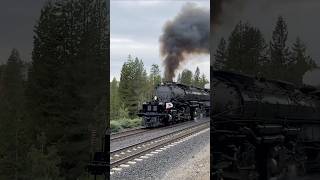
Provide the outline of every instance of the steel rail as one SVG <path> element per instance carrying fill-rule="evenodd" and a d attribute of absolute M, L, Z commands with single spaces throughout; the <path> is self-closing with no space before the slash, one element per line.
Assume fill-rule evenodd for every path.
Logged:
<path fill-rule="evenodd" d="M 142 142 L 123 148 L 118 149 L 111 152 L 110 153 L 110 162 L 111 168 L 113 168 L 125 163 L 135 158 L 152 151 L 158 148 L 165 146 L 181 139 L 185 137 L 189 136 L 207 128 L 209 128 L 210 124 L 209 122 L 205 122 L 194 126 L 185 128 L 162 136 L 155 138 Z"/>
<path fill-rule="evenodd" d="M 111 142 L 115 142 L 125 138 L 129 136 L 133 136 L 144 133 L 149 132 L 155 132 L 159 131 L 176 127 L 188 124 L 191 124 L 195 122 L 193 121 L 185 121 L 185 122 L 173 124 L 173 125 L 162 127 L 154 129 L 143 129 L 142 127 L 138 128 L 131 129 L 129 130 L 116 133 L 111 134 L 110 140 Z"/>
<path fill-rule="evenodd" d="M 149 129 L 138 128 L 130 130 L 117 133 L 113 134 L 111 134 L 110 141 L 115 141 L 126 137 L 135 135 L 140 134 L 151 130 Z"/>

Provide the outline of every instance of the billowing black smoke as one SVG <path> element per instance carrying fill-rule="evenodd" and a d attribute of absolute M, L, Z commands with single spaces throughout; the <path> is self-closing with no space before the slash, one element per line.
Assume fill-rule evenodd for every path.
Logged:
<path fill-rule="evenodd" d="M 209 53 L 209 44 L 210 22 L 210 14 L 209 9 L 206 9 L 198 7 L 194 4 L 189 3 L 182 7 L 181 11 L 172 21 L 168 21 L 164 26 L 163 33 L 160 38 L 161 47 L 160 51 L 161 55 L 164 59 L 165 71 L 165 79 L 168 81 L 172 81 L 175 76 L 175 72 L 183 62 L 187 59 L 188 55 L 192 54 Z"/>
<path fill-rule="evenodd" d="M 314 69 L 306 72 L 303 77 L 303 82 L 304 84 L 313 86 L 320 87 L 320 68 L 316 68 L 318 69 Z"/>
<path fill-rule="evenodd" d="M 224 7 L 223 7 L 225 3 L 229 3 L 235 0 L 214 0 L 213 3 L 213 20 L 212 18 L 214 26 L 221 24 L 222 24 L 222 18 L 224 11 Z"/>

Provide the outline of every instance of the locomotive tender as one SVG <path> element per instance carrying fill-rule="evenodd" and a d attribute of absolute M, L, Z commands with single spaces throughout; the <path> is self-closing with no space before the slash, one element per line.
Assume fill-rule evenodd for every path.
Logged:
<path fill-rule="evenodd" d="M 210 97 L 208 89 L 199 88 L 191 86 L 184 85 L 179 83 L 171 82 L 167 82 L 159 85 L 155 88 L 155 95 L 154 100 L 149 102 L 145 102 L 142 106 L 142 110 L 137 115 L 143 118 L 143 126 L 148 128 L 155 127 L 163 126 L 184 121 L 192 120 L 196 117 L 200 116 L 208 116 L 210 111 Z"/>
<path fill-rule="evenodd" d="M 212 156 L 213 164 L 212 178 L 217 179 L 261 180 L 280 179 L 290 179 L 294 176 L 302 175 L 309 171 L 319 170 L 320 164 L 320 91 L 312 87 L 307 87 L 299 88 L 292 84 L 285 82 L 254 77 L 223 71 L 211 71 L 211 93 L 212 101 L 211 122 Z"/>

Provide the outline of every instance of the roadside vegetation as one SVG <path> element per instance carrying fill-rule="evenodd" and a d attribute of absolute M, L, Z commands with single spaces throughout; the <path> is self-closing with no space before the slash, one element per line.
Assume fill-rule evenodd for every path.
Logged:
<path fill-rule="evenodd" d="M 112 133 L 120 131 L 127 128 L 131 128 L 138 127 L 140 126 L 142 122 L 142 118 L 135 118 L 133 119 L 127 118 L 125 119 L 111 120 L 110 124 L 111 130 Z"/>

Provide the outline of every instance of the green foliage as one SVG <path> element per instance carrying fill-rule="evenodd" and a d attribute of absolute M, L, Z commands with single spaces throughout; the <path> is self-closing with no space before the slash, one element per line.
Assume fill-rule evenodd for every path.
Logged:
<path fill-rule="evenodd" d="M 225 68 L 224 66 L 227 60 L 227 51 L 226 42 L 224 38 L 221 38 L 219 42 L 219 44 L 217 49 L 215 53 L 214 54 L 215 61 L 213 66 L 215 70 L 220 70 Z"/>
<path fill-rule="evenodd" d="M 195 71 L 193 79 L 193 83 L 192 84 L 197 87 L 201 87 L 201 83 L 200 70 L 198 66 Z"/>
<path fill-rule="evenodd" d="M 266 51 L 266 44 L 263 37 L 261 31 L 247 23 L 243 24 L 241 21 L 235 28 L 229 37 L 229 41 L 227 49 L 227 60 L 224 66 L 224 69 L 234 71 L 239 71 L 248 74 L 255 74 L 261 71 L 261 67 L 260 66 L 264 59 Z M 221 62 L 219 63 L 224 62 L 220 59 L 217 59 Z M 218 51 L 216 54 L 220 52 Z"/>
<path fill-rule="evenodd" d="M 315 68 L 316 66 L 315 62 L 311 59 L 311 57 L 307 55 L 306 48 L 305 44 L 299 39 L 301 38 L 296 38 L 296 40 L 293 45 L 291 49 L 290 59 L 290 63 L 293 64 L 287 68 L 289 68 L 288 71 L 293 72 L 286 78 L 290 81 L 295 83 L 296 84 L 302 85 L 302 80 L 304 73 L 311 69 Z"/>
<path fill-rule="evenodd" d="M 280 16 L 277 21 L 275 28 L 272 34 L 272 39 L 270 43 L 269 49 L 270 55 L 270 60 L 269 58 L 270 65 L 269 69 L 273 70 L 267 75 L 271 78 L 276 79 L 278 78 L 284 80 L 290 80 L 291 73 L 287 73 L 290 68 L 288 67 L 292 65 L 292 61 L 290 59 L 290 53 L 288 45 L 287 47 L 287 42 L 288 34 L 287 25 L 284 19 Z"/>
<path fill-rule="evenodd" d="M 136 118 L 132 119 L 124 118 L 125 119 L 121 119 L 111 120 L 110 125 L 112 133 L 113 132 L 117 132 L 123 129 L 128 128 L 132 128 L 136 127 L 141 126 L 142 120 L 141 118 Z"/>
<path fill-rule="evenodd" d="M 198 87 L 203 88 L 205 88 L 205 85 L 209 83 L 209 80 L 206 78 L 205 74 L 202 74 L 201 79 L 200 77 L 200 82 Z"/>
<path fill-rule="evenodd" d="M 58 0 L 56 1 L 48 1 L 41 11 L 40 16 L 34 29 L 34 45 L 32 55 L 32 65 L 22 63 L 17 50 L 13 50 L 6 64 L 0 66 L 0 179 L 75 179 L 86 176 L 85 167 L 89 160 L 90 154 L 90 130 L 97 130 L 98 138 L 102 138 L 106 126 L 108 105 L 106 100 L 107 94 L 105 87 L 108 81 L 107 76 L 107 39 L 108 35 L 106 26 L 107 22 L 106 0 L 76 0 L 70 1 Z M 26 75 L 26 67 L 29 71 Z M 124 112 L 121 116 L 126 117 Z"/>
<path fill-rule="evenodd" d="M 193 76 L 192 71 L 191 71 L 187 69 L 183 70 L 181 74 L 181 78 L 180 83 L 187 85 L 192 85 L 192 80 Z"/>
<path fill-rule="evenodd" d="M 90 130 L 98 130 L 98 139 L 105 133 L 100 130 L 105 127 L 107 115 L 106 110 L 107 106 L 106 99 L 106 88 L 108 70 L 106 64 L 107 50 L 106 15 L 106 1 L 102 0 L 93 0 L 85 1 L 81 0 L 67 1 L 59 0 L 57 1 L 49 1 L 42 11 L 39 19 L 34 31 L 34 47 L 32 57 L 32 66 L 30 67 L 29 78 L 27 85 L 28 112 L 28 124 L 33 124 L 32 131 L 33 137 L 42 132 L 46 134 L 48 145 L 55 144 L 61 159 L 59 167 L 61 177 L 68 179 L 76 179 L 84 174 L 85 166 L 89 160 L 90 154 L 90 145 L 87 143 L 90 138 Z"/>
<path fill-rule="evenodd" d="M 119 94 L 121 102 L 123 103 L 126 108 L 128 108 L 130 118 L 136 117 L 136 113 L 141 105 L 147 98 L 145 97 L 145 93 L 147 93 L 147 74 L 143 64 L 142 60 L 139 60 L 137 57 L 134 59 L 129 55 L 127 60 L 122 67 L 120 80 L 119 87 Z"/>
<path fill-rule="evenodd" d="M 111 120 L 110 123 L 111 132 L 117 132 L 121 130 L 122 129 L 121 122 L 117 120 Z"/>
<path fill-rule="evenodd" d="M 152 66 L 150 72 L 150 81 L 152 82 L 150 82 L 153 87 L 154 87 L 160 84 L 161 82 L 161 74 L 160 74 L 161 72 L 159 66 L 156 64 L 152 64 Z"/>
<path fill-rule="evenodd" d="M 119 115 L 116 117 L 121 118 L 129 118 L 129 112 L 127 108 L 122 104 L 119 109 Z"/>
<path fill-rule="evenodd" d="M 25 153 L 26 144 L 25 143 L 28 138 L 25 133 L 26 127 L 23 122 L 24 118 L 24 81 L 22 72 L 23 68 L 23 64 L 20 58 L 18 51 L 15 49 L 13 49 L 9 58 L 5 66 L 2 66 L 2 72 L 0 82 L 0 143 L 0 179 L 8 179 L 21 178 L 23 173 L 26 171 L 23 169 L 24 163 L 26 157 L 24 153 Z"/>
<path fill-rule="evenodd" d="M 46 147 L 46 138 L 44 134 L 43 132 L 42 134 L 38 136 L 38 142 L 37 147 L 33 145 L 28 153 L 28 157 L 30 178 L 36 180 L 57 180 L 61 179 L 62 180 L 63 179 L 59 177 L 60 172 L 58 166 L 61 162 L 61 160 L 58 154 L 58 149 L 54 146 L 52 146 Z"/>
<path fill-rule="evenodd" d="M 110 119 L 114 119 L 118 117 L 119 117 L 119 113 L 120 103 L 119 95 L 118 91 L 119 91 L 118 81 L 114 78 L 110 84 Z"/>
<path fill-rule="evenodd" d="M 307 54 L 306 48 L 302 41 L 298 38 L 291 49 L 291 52 L 287 45 L 288 31 L 285 20 L 280 16 L 277 21 L 275 28 L 272 34 L 272 38 L 268 47 L 260 30 L 246 23 L 239 22 L 230 35 L 227 44 L 222 38 L 220 41 L 214 56 L 215 58 L 214 69 L 221 70 L 226 70 L 238 72 L 256 76 L 263 76 L 267 78 L 288 81 L 300 85 L 302 84 L 302 78 L 305 72 L 316 67 L 315 62 Z"/>

